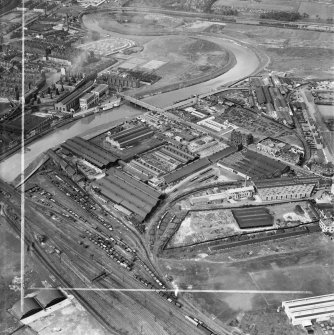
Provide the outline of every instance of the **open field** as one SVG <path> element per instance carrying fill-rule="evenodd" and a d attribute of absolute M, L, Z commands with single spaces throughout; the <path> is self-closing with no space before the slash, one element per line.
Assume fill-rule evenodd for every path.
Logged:
<path fill-rule="evenodd" d="M 330 3 L 325 1 L 312 2 L 308 1 L 301 1 L 298 10 L 298 11 L 302 16 L 304 13 L 308 14 L 310 19 L 321 19 L 325 20 L 329 19 L 334 18 L 334 3 Z"/>
<path fill-rule="evenodd" d="M 307 76 L 319 78 L 331 78 L 334 74 L 334 65 L 332 61 L 334 54 L 334 38 L 333 34 L 329 33 L 269 27 L 265 27 L 244 25 L 228 24 L 224 30 L 224 34 L 241 40 L 250 43 L 264 51 L 271 59 L 268 69 L 281 72 L 288 72 L 295 76 Z"/>
<path fill-rule="evenodd" d="M 253 0 L 217 0 L 212 7 L 212 10 L 218 9 L 224 6 L 227 6 L 235 8 L 243 8 L 251 10 L 258 10 L 263 9 L 261 10 L 290 11 L 295 11 L 298 7 L 298 1 L 294 0 L 263 0 L 258 2 Z"/>
<path fill-rule="evenodd" d="M 320 234 L 312 234 L 307 236 L 276 242 L 265 243 L 258 247 L 264 250 L 270 247 L 272 251 L 259 257 L 250 258 L 245 254 L 236 260 L 236 254 L 242 254 L 247 249 L 252 249 L 256 252 L 257 246 L 252 246 L 235 250 L 230 250 L 214 257 L 209 257 L 203 254 L 194 260 L 165 260 L 161 262 L 165 272 L 173 277 L 174 282 L 181 288 L 236 290 L 293 290 L 312 291 L 314 295 L 327 294 L 333 292 L 334 286 L 333 278 L 334 262 L 334 243 Z M 202 308 L 215 317 L 225 321 L 229 321 L 237 316 L 242 312 L 257 312 L 261 313 L 269 307 L 276 309 L 283 301 L 306 295 L 283 294 L 227 293 L 193 293 L 193 298 Z M 277 246 L 279 253 L 272 252 Z M 291 331 L 289 335 L 296 334 Z M 258 334 L 268 335 L 264 332 Z"/>
<path fill-rule="evenodd" d="M 153 87 L 159 87 L 172 83 L 195 78 L 212 73 L 216 73 L 228 65 L 230 58 L 228 51 L 223 46 L 205 39 L 193 38 L 189 36 L 175 35 L 166 35 L 160 32 L 164 36 L 159 36 L 159 29 L 158 21 L 152 21 L 144 30 L 143 25 L 133 27 L 125 22 L 120 23 L 112 19 L 108 19 L 108 14 L 93 14 L 83 16 L 83 23 L 90 31 L 97 31 L 102 35 L 115 38 L 121 38 L 133 41 L 138 45 L 144 46 L 143 51 L 137 53 L 133 56 L 127 57 L 124 67 L 133 68 L 134 66 L 133 58 L 141 59 L 146 62 L 154 59 L 160 63 L 150 64 L 146 71 L 154 71 L 157 75 L 163 77 Z M 169 24 L 169 34 L 173 33 Z"/>

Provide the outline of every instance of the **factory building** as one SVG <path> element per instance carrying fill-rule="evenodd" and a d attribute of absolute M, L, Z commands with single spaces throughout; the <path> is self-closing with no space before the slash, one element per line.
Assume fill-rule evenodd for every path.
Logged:
<path fill-rule="evenodd" d="M 250 197 L 254 194 L 254 187 L 252 186 L 247 186 L 249 187 L 245 187 L 230 189 L 223 192 L 212 194 L 194 197 L 190 199 L 192 205 L 196 204 L 197 203 L 206 203 L 217 200 L 229 199 L 232 198 L 233 200 L 237 200 L 244 199 Z"/>
<path fill-rule="evenodd" d="M 98 86 L 91 90 L 92 94 L 93 92 L 97 98 L 98 101 L 102 96 L 108 92 L 109 86 L 106 84 L 99 84 Z"/>
<path fill-rule="evenodd" d="M 88 162 L 101 169 L 105 168 L 116 162 L 118 158 L 116 156 L 94 144 L 79 137 L 75 137 L 68 140 L 62 144 L 62 148 L 69 151 L 75 155 L 88 161 Z"/>
<path fill-rule="evenodd" d="M 243 149 L 243 150 L 230 155 L 220 160 L 217 164 L 219 166 L 243 177 L 244 178 L 251 178 L 255 180 L 271 178 L 280 177 L 284 173 L 288 172 L 290 168 L 289 166 L 280 162 L 274 160 L 270 158 L 247 149 Z"/>
<path fill-rule="evenodd" d="M 80 109 L 82 110 L 86 110 L 94 104 L 98 103 L 97 102 L 97 98 L 95 94 L 91 92 L 90 93 L 86 93 L 79 99 Z"/>
<path fill-rule="evenodd" d="M 124 130 L 116 134 L 111 136 L 106 136 L 105 141 L 119 148 L 123 148 L 134 145 L 137 143 L 154 135 L 154 131 L 152 131 L 149 127 L 143 126 L 137 126 L 132 128 Z"/>
<path fill-rule="evenodd" d="M 198 122 L 196 123 L 199 125 L 204 126 L 216 132 L 220 132 L 223 129 L 228 128 L 222 124 L 215 121 L 214 122 L 215 117 L 213 116 L 210 117 L 205 119 Z"/>
<path fill-rule="evenodd" d="M 41 290 L 35 295 L 31 297 L 25 297 L 23 303 L 23 311 L 21 308 L 21 300 L 15 303 L 11 310 L 17 319 L 21 320 L 32 315 L 48 308 L 66 299 L 66 297 L 60 290 L 54 289 L 48 290 Z"/>
<path fill-rule="evenodd" d="M 256 87 L 255 92 L 257 99 L 259 105 L 265 104 L 266 100 L 262 87 Z"/>
<path fill-rule="evenodd" d="M 142 220 L 144 220 L 148 213 L 155 207 L 159 200 L 160 195 L 161 194 L 146 184 L 133 178 L 129 175 L 117 169 L 111 168 L 113 169 L 108 170 L 108 176 L 93 183 L 93 187 L 99 190 L 102 195 L 115 203 L 124 207 L 138 216 Z"/>
<path fill-rule="evenodd" d="M 55 107 L 56 111 L 67 113 L 73 111 L 74 111 L 79 108 L 80 105 L 79 100 L 93 85 L 93 81 L 90 81 L 86 83 L 86 84 L 79 88 L 71 92 L 67 95 L 60 101 L 55 104 Z"/>
<path fill-rule="evenodd" d="M 232 145 L 237 147 L 240 145 L 247 146 L 252 143 L 253 143 L 253 135 L 250 133 L 246 134 L 242 133 L 241 132 L 234 129 L 231 134 L 231 140 L 230 140 Z"/>
<path fill-rule="evenodd" d="M 168 174 L 163 177 L 166 184 L 170 184 L 187 177 L 194 173 L 199 171 L 209 166 L 211 163 L 207 158 L 203 158 L 198 160 L 172 172 Z"/>
<path fill-rule="evenodd" d="M 315 186 L 315 182 L 311 179 L 301 178 L 281 178 L 277 179 L 258 180 L 255 183 L 256 188 L 260 197 L 263 201 L 281 200 L 294 199 L 310 198 Z"/>
<path fill-rule="evenodd" d="M 315 296 L 306 298 L 287 301 L 282 302 L 282 306 L 286 314 L 290 320 L 293 325 L 310 326 L 314 323 L 328 320 L 332 317 L 334 317 L 334 294 L 328 294 L 330 295 Z"/>
<path fill-rule="evenodd" d="M 321 218 L 319 221 L 319 225 L 323 233 L 329 233 L 333 234 L 334 232 L 334 219 L 332 218 Z"/>

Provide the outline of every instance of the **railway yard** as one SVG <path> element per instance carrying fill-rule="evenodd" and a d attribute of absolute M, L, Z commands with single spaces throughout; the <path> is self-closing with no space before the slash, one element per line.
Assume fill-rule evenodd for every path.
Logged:
<path fill-rule="evenodd" d="M 230 301 L 230 307 L 220 313 L 208 306 L 211 298 L 200 292 L 192 292 L 193 284 L 201 284 L 200 280 L 185 276 L 169 266 L 175 262 L 201 260 L 211 262 L 236 262 L 244 258 L 258 257 L 263 258 L 286 252 L 297 253 L 305 247 L 305 241 L 312 237 L 319 238 L 322 229 L 319 225 L 324 215 L 317 207 L 316 201 L 320 193 L 330 196 L 331 179 L 326 175 L 306 171 L 298 161 L 287 161 L 280 148 L 272 156 L 274 138 L 251 137 L 252 123 L 243 125 L 242 131 L 224 116 L 232 104 L 243 104 L 242 100 L 232 101 L 235 96 L 219 94 L 215 97 L 202 99 L 188 108 L 163 114 L 150 111 L 118 125 L 83 138 L 77 136 L 46 152 L 44 160 L 24 182 L 26 248 L 30 255 L 54 276 L 53 287 L 59 286 L 70 293 L 112 334 L 189 334 L 189 328 L 193 334 L 243 334 L 247 326 L 247 321 L 240 322 L 238 296 L 222 296 L 223 301 Z M 21 226 L 21 183 L 17 187 L 1 182 L 1 202 L 3 214 L 18 234 Z M 293 128 L 263 116 L 259 110 L 251 110 L 247 106 L 243 107 L 244 118 L 256 118 L 274 129 L 272 136 L 298 136 Z M 264 274 L 249 272 L 256 290 L 260 284 L 267 288 L 273 274 L 265 267 Z M 307 162 L 310 158 L 301 155 L 306 151 L 300 141 L 293 149 Z M 326 293 L 327 274 L 323 272 L 324 287 L 319 293 Z M 268 308 L 274 306 L 280 298 L 275 298 Z M 281 148 L 287 143 L 277 140 Z M 264 303 L 271 301 L 269 297 L 264 297 Z M 307 283 L 305 292 L 311 292 Z M 227 285 L 227 290 L 236 288 Z M 35 287 L 26 287 L 27 292 Z"/>
<path fill-rule="evenodd" d="M 324 329 L 334 323 L 333 310 L 325 310 L 326 323 L 319 324 L 320 317 L 298 316 L 292 320 L 281 302 L 331 294 L 334 289 L 334 151 L 332 147 L 334 118 L 332 114 L 334 82 L 328 60 L 332 53 L 333 18 L 325 17 L 324 8 L 331 8 L 330 4 L 272 0 L 252 1 L 208 0 L 172 1 L 132 0 L 59 2 L 45 5 L 43 0 L 34 0 L 5 14 L 2 26 L 9 29 L 1 38 L 0 70 L 2 79 L 18 74 L 22 67 L 27 66 L 26 82 L 21 74 L 13 79 L 17 86 L 10 91 L 2 84 L 8 107 L 2 114 L 0 141 L 4 146 L 0 162 L 0 237 L 1 263 L 0 335 L 50 335 L 54 333 L 80 335 L 330 335 Z M 24 50 L 18 32 L 21 16 L 26 18 Z M 49 300 L 39 303 L 38 297 L 42 291 Z M 315 15 L 310 9 L 319 5 Z"/>

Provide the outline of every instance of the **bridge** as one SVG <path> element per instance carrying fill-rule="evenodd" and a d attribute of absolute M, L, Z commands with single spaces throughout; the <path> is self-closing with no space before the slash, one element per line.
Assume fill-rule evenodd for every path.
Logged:
<path fill-rule="evenodd" d="M 147 110 L 150 111 L 158 112 L 159 113 L 164 112 L 164 109 L 151 105 L 145 102 L 130 96 L 126 95 L 122 93 L 119 93 L 117 94 L 125 100 L 129 102 Z"/>

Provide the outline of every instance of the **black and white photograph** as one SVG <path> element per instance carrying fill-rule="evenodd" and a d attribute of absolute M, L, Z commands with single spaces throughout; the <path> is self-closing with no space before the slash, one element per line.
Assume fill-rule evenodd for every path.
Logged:
<path fill-rule="evenodd" d="M 0 0 L 0 335 L 334 335 L 334 0 Z"/>

